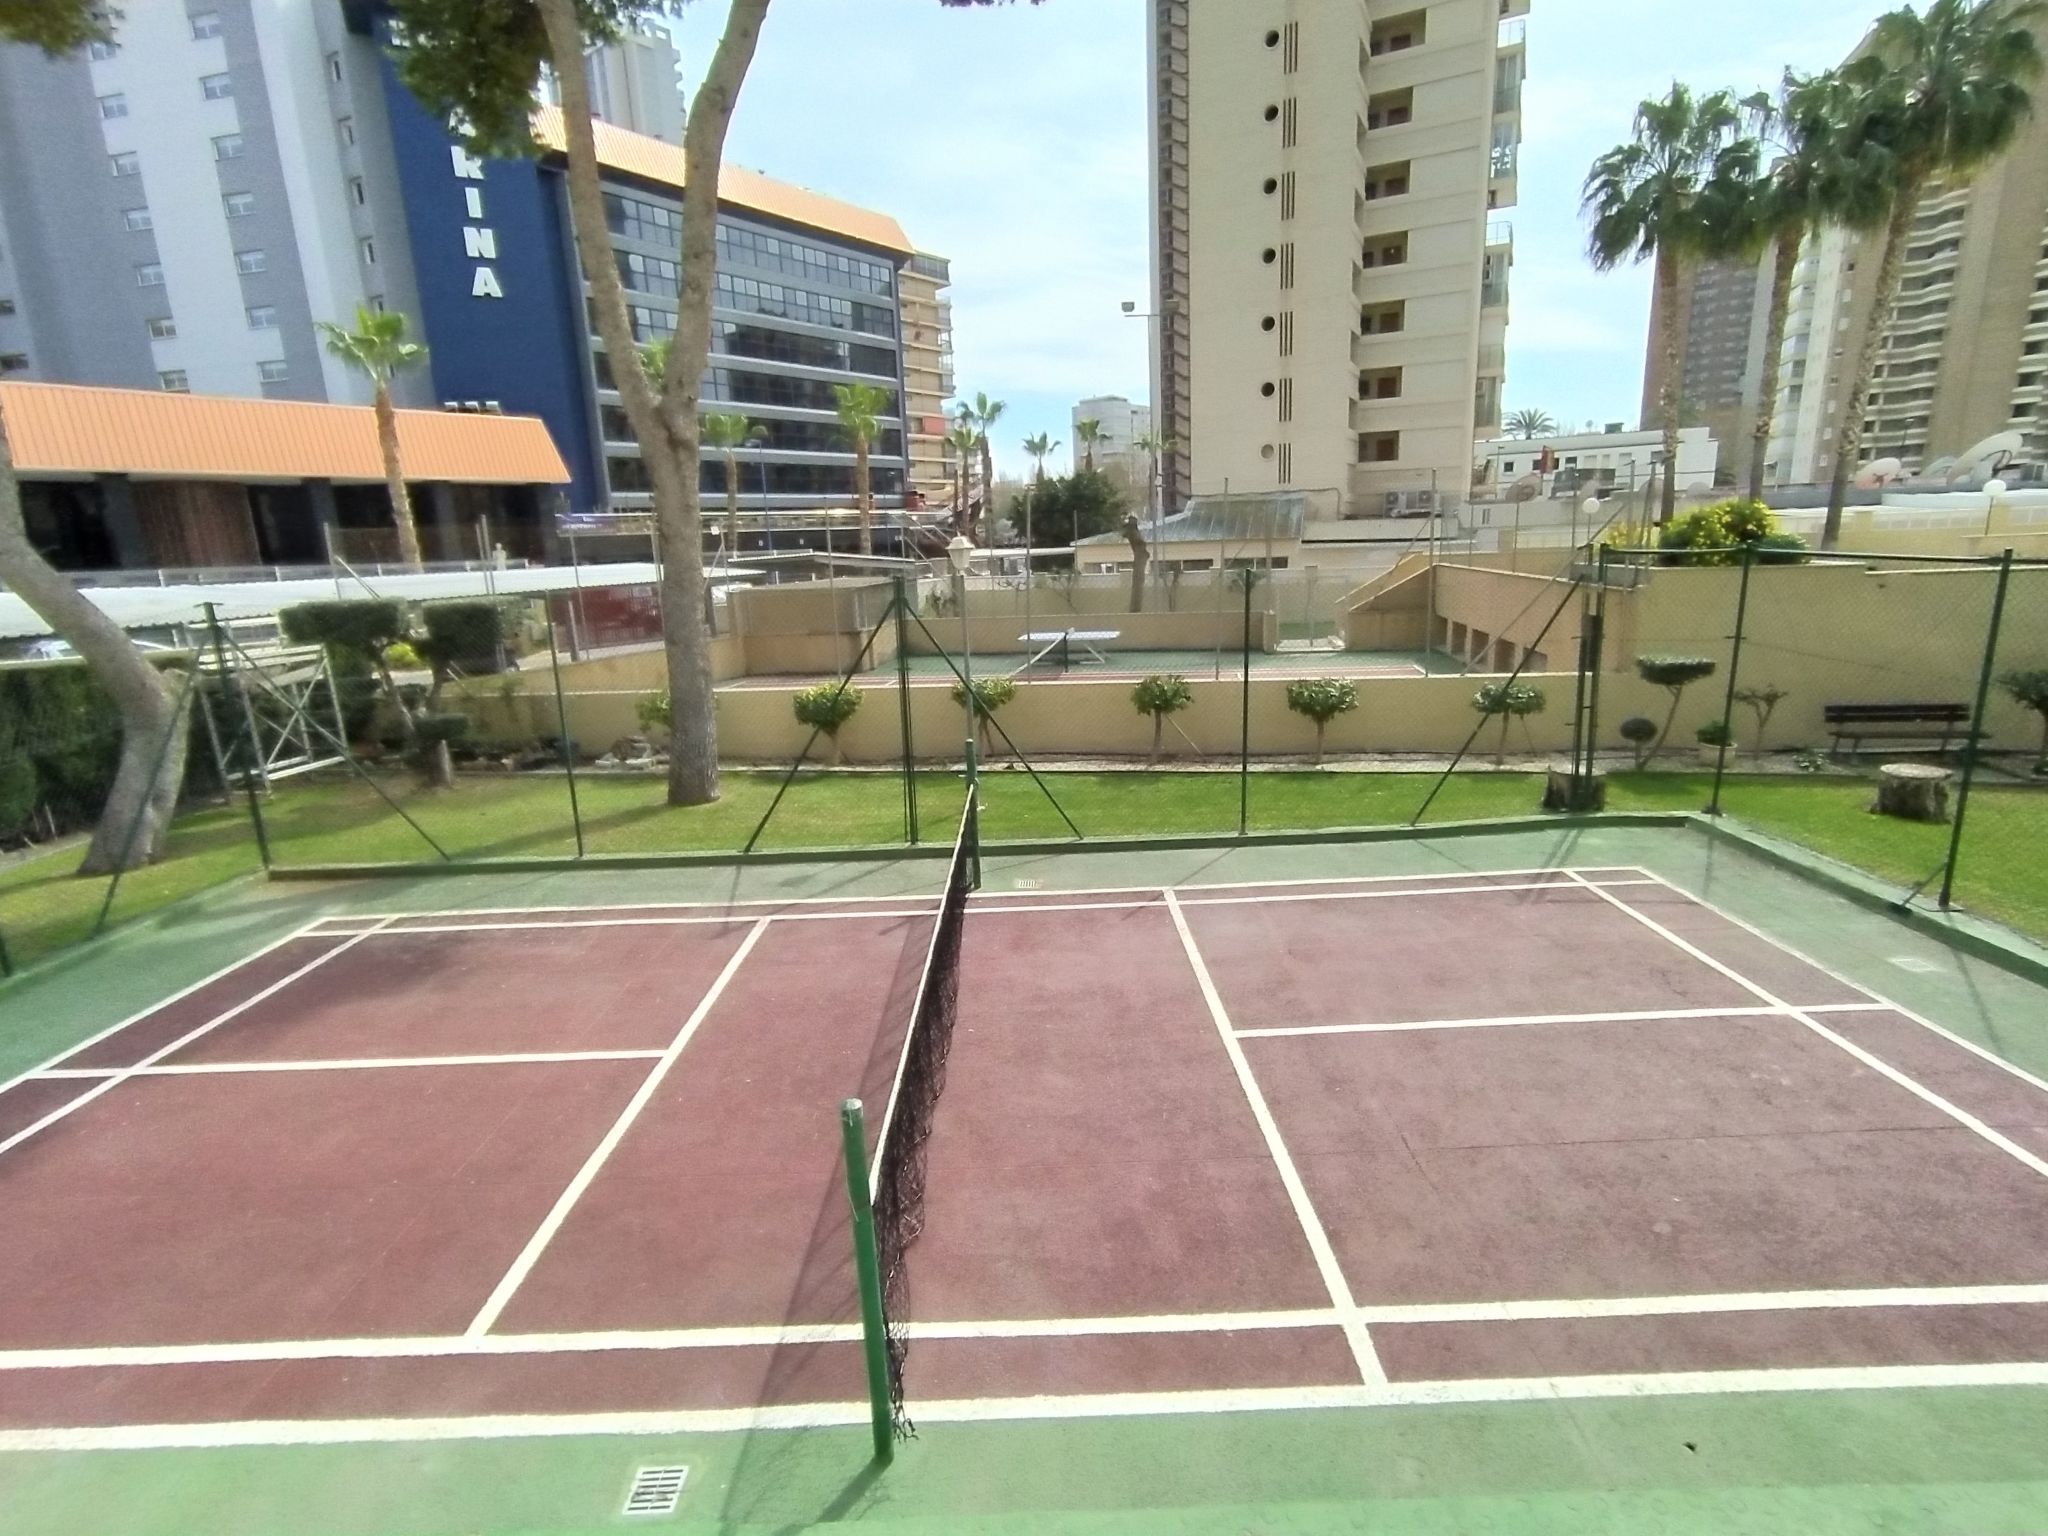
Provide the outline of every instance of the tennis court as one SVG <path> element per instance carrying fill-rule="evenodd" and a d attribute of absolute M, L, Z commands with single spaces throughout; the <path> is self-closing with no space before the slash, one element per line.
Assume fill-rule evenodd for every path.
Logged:
<path fill-rule="evenodd" d="M 1648 866 L 1568 861 L 1404 873 L 1093 882 L 1083 858 L 1040 860 L 970 898 L 960 940 L 957 1019 L 926 1149 L 922 1231 L 908 1251 L 906 1398 L 920 1429 L 979 1421 L 1865 1389 L 2048 1385 L 2048 1081 L 1729 916 Z M 861 1424 L 869 1413 L 837 1106 L 856 1095 L 885 1120 L 942 900 L 917 894 L 330 911 L 7 1084 L 0 1105 L 0 1448 L 166 1447 Z"/>

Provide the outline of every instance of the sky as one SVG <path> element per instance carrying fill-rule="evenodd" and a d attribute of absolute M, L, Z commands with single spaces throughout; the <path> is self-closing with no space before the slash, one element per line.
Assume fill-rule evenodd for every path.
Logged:
<path fill-rule="evenodd" d="M 919 247 L 951 258 L 958 388 L 1009 402 L 994 436 L 999 472 L 1024 473 L 1023 438 L 1043 431 L 1061 443 L 1054 468 L 1071 453 L 1071 405 L 1093 394 L 1148 395 L 1147 322 L 1122 317 L 1118 303 L 1150 293 L 1145 0 L 1049 0 L 1043 5 L 954 10 L 930 0 L 775 0 L 727 144 L 730 160 L 894 215 Z M 1569 425 L 1637 420 L 1650 290 L 1645 268 L 1598 275 L 1586 264 L 1578 191 L 1590 161 L 1628 135 L 1634 103 L 1680 77 L 1700 88 L 1773 86 L 1786 65 L 1809 70 L 1840 62 L 1882 6 L 1877 0 L 1533 0 L 1518 207 L 1503 214 L 1516 225 L 1506 409 L 1536 406 Z M 726 0 L 696 0 L 673 25 L 692 87 L 722 29 Z"/>

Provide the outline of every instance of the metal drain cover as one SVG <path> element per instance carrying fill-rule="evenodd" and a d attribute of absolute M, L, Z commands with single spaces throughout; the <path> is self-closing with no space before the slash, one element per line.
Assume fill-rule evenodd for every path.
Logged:
<path fill-rule="evenodd" d="M 642 1467 L 637 1471 L 622 1511 L 625 1516 L 658 1517 L 672 1515 L 676 1510 L 687 1475 L 687 1468 L 682 1466 Z"/>

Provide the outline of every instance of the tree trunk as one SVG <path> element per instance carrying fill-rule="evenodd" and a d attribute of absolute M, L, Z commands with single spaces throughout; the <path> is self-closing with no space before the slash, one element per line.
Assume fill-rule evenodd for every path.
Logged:
<path fill-rule="evenodd" d="M 953 523 L 957 534 L 965 534 L 968 526 L 968 488 L 969 472 L 967 452 L 963 448 L 956 466 L 955 487 L 956 493 Z"/>
<path fill-rule="evenodd" d="M 740 550 L 740 513 L 737 458 L 729 447 L 724 452 L 726 510 L 726 558 L 728 566 L 738 557 Z"/>
<path fill-rule="evenodd" d="M 1801 238 L 1795 231 L 1780 231 L 1775 252 L 1764 345 L 1758 413 L 1753 429 L 1748 480 L 1748 499 L 1762 502 L 1769 443 L 1775 429 L 1775 414 L 1781 374 L 1781 352 L 1787 327 L 1790 298 L 1801 254 Z"/>
<path fill-rule="evenodd" d="M 1659 406 L 1663 439 L 1663 477 L 1658 527 L 1670 524 L 1676 511 L 1676 465 L 1682 396 L 1683 330 L 1679 318 L 1681 264 L 1675 250 L 1660 245 L 1656 259 L 1656 280 L 1658 285 L 1660 316 L 1660 334 L 1658 338 L 1663 364 Z"/>
<path fill-rule="evenodd" d="M 869 445 L 865 434 L 856 434 L 855 439 L 855 457 L 856 498 L 859 515 L 860 551 L 865 558 L 874 554 L 873 528 L 873 512 L 869 460 Z"/>
<path fill-rule="evenodd" d="M 1315 730 L 1315 744 L 1313 762 L 1313 766 L 1319 769 L 1323 765 L 1325 756 L 1326 722 L 1319 719 L 1314 722 Z"/>
<path fill-rule="evenodd" d="M 995 516 L 992 447 L 984 432 L 980 449 L 983 489 L 982 518 L 982 543 L 984 547 L 994 547 L 994 520 Z"/>
<path fill-rule="evenodd" d="M 1883 335 L 1897 294 L 1905 252 L 1924 180 L 1910 176 L 1899 188 L 1890 215 L 1873 298 L 1851 388 L 1841 413 L 1829 502 L 1821 538 L 1822 550 L 1834 550 L 1838 545 L 1849 485 L 1861 455 L 1868 396 L 1882 352 Z"/>
<path fill-rule="evenodd" d="M 660 393 L 630 361 L 637 351 L 610 242 L 596 157 L 576 0 L 538 0 L 559 85 L 568 151 L 568 184 L 578 249 L 592 285 L 596 325 L 614 362 L 614 376 L 647 462 L 663 559 L 661 600 L 673 722 L 667 799 L 674 806 L 716 801 L 719 791 L 716 725 L 704 605 L 706 594 L 702 531 L 700 393 L 710 348 L 718 185 L 723 143 L 771 0 L 733 0 L 718 46 L 692 104 L 685 140 L 685 178 L 679 312 Z"/>
<path fill-rule="evenodd" d="M 1154 728 L 1151 751 L 1147 766 L 1156 765 L 1160 759 L 1163 749 L 1163 729 L 1165 716 L 1162 712 L 1153 714 Z"/>
<path fill-rule="evenodd" d="M 374 398 L 375 419 L 401 563 L 417 570 L 423 565 L 422 551 L 402 467 L 394 408 L 387 379 L 377 379 Z"/>
<path fill-rule="evenodd" d="M 1149 551 L 1137 517 L 1133 514 L 1127 514 L 1122 531 L 1132 550 L 1133 558 L 1130 598 L 1132 613 L 1142 613 L 1147 569 L 1149 562 Z"/>
<path fill-rule="evenodd" d="M 78 652 L 99 686 L 108 694 L 121 720 L 122 740 L 116 775 L 79 873 L 93 875 L 150 864 L 161 857 L 183 779 L 188 739 L 177 691 L 129 640 L 125 632 L 41 556 L 28 539 L 4 424 L 0 419 L 0 580 Z"/>

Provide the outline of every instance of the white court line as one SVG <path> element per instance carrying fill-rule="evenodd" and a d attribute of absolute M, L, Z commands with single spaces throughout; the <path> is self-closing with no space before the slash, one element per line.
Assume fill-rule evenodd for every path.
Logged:
<path fill-rule="evenodd" d="M 2048 1078 L 2035 1074 L 1979 1044 L 1890 999 L 1832 967 L 1783 942 L 1766 931 L 1665 878 L 1652 874 L 1653 881 L 1681 896 L 1704 911 L 1709 912 L 1870 999 L 1878 1007 L 1902 1016 L 2044 1093 L 2048 1093 Z M 1806 1012 L 1822 1012 L 1821 1008 L 1808 1008 Z"/>
<path fill-rule="evenodd" d="M 1363 1380 L 1369 1385 L 1384 1385 L 1387 1378 L 1365 1325 L 1355 1320 L 1356 1303 L 1332 1246 L 1239 1041 L 1235 1038 L 1229 1016 L 1204 960 L 1176 895 L 1168 890 L 1165 901 L 1181 943 L 1216 1030 L 1257 1123 L 1335 1309 L 1346 1316 L 1345 1333 Z"/>
<path fill-rule="evenodd" d="M 1050 1339 L 1293 1331 L 1341 1327 L 1348 1321 L 1370 1326 L 1618 1320 L 1655 1317 L 1888 1309 L 2048 1306 L 2048 1284 L 1719 1293 L 1639 1297 L 1362 1305 L 1347 1313 L 1334 1307 L 1260 1312 L 915 1322 L 906 1329 L 912 1341 Z M 858 1323 L 819 1323 L 641 1330 L 254 1341 L 212 1344 L 55 1347 L 0 1351 L 0 1371 L 95 1369 L 333 1360 L 469 1358 L 615 1352 L 674 1352 L 860 1342 Z"/>
<path fill-rule="evenodd" d="M 0 1082 L 0 1093 L 41 1074 L 63 1061 L 232 974 L 268 954 L 302 938 L 330 936 L 316 933 L 319 919 L 300 927 L 255 951 L 208 974 L 162 999 L 127 1016 L 10 1078 Z"/>
<path fill-rule="evenodd" d="M 767 929 L 765 920 L 757 920 L 604 1137 L 568 1185 L 465 1331 L 472 1336 L 484 1334 L 491 1328 L 575 1206 L 651 1098 Z"/>
<path fill-rule="evenodd" d="M 124 1081 L 187 1046 L 335 958 L 369 936 L 368 931 L 345 940 L 249 998 L 182 1035 L 132 1065 L 124 1067 L 75 1098 L 0 1142 L 1 1155 L 115 1088 Z"/>
<path fill-rule="evenodd" d="M 1235 1030 L 1238 1039 L 1310 1037 L 1314 1036 L 1603 1023 L 1677 1021 L 1708 1018 L 1791 1017 L 1793 1010 L 1781 1006 L 1732 1007 L 1466 1018 L 1419 1021 L 1252 1028 Z M 1803 1012 L 1837 1012 L 1880 1011 L 1883 1005 L 1876 1003 L 1822 1005 Z"/>
<path fill-rule="evenodd" d="M 1334 1408 L 1418 1407 L 1596 1399 L 1863 1390 L 1905 1390 L 2048 1386 L 2048 1364 L 2016 1364 L 1809 1368 L 1407 1382 L 1395 1384 L 919 1401 L 915 1408 L 921 1424 L 1194 1415 Z M 187 1449 L 367 1443 L 420 1443 L 581 1435 L 654 1436 L 808 1429 L 868 1423 L 872 1405 L 861 1401 L 773 1407 L 554 1415 L 249 1421 L 0 1431 L 0 1452 Z"/>
<path fill-rule="evenodd" d="M 119 1076 L 202 1076 L 224 1074 L 245 1074 L 574 1063 L 660 1059 L 662 1050 L 601 1050 L 377 1058 L 238 1061 L 156 1065 L 132 1069 L 52 1068 L 39 1074 L 37 1080 L 86 1080 Z"/>
<path fill-rule="evenodd" d="M 1818 1021 L 1809 1010 L 1791 1007 L 1765 989 L 1642 912 L 1600 888 L 1588 886 L 1623 913 L 1769 1003 L 1785 1009 L 1787 1015 L 1894 1082 L 2043 1177 L 2048 1177 L 2048 1162 L 1975 1116 L 1971 1115 L 1894 1066 Z"/>

